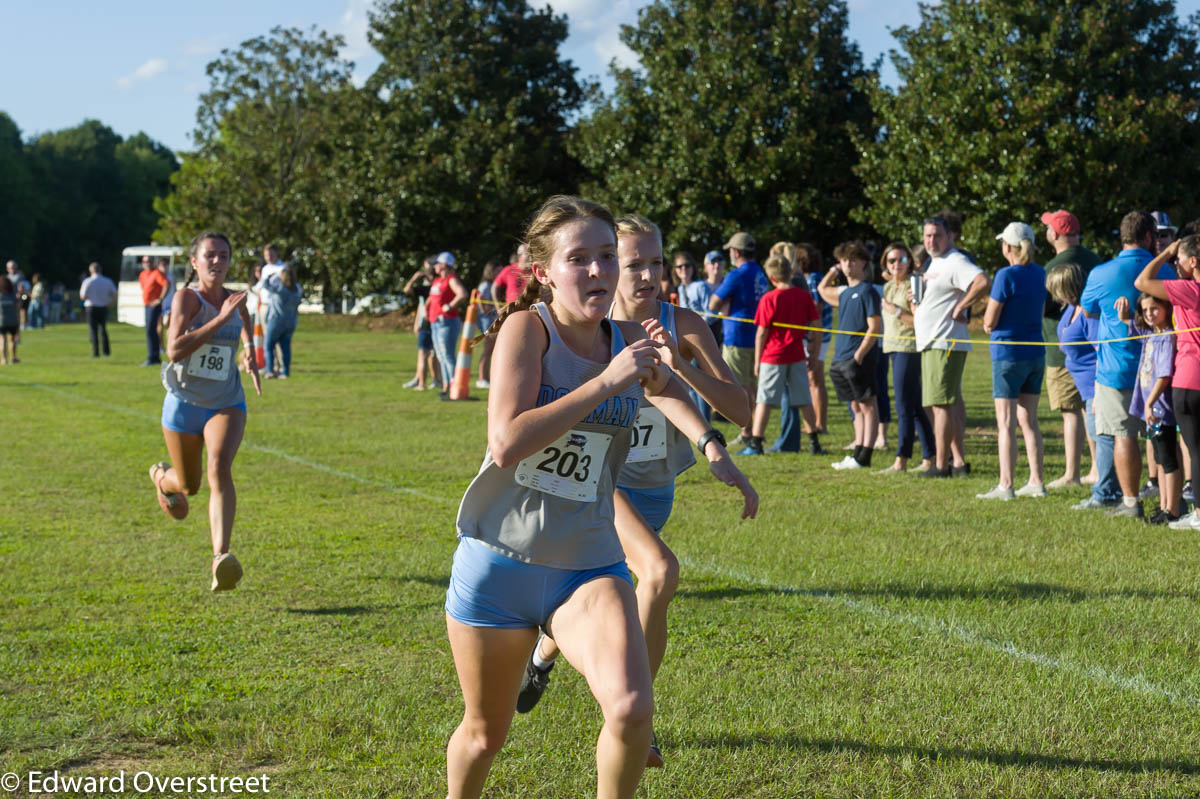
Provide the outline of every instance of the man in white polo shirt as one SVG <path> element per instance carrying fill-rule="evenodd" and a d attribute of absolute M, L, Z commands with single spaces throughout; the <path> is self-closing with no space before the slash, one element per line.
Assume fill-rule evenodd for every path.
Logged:
<path fill-rule="evenodd" d="M 934 466 L 922 473 L 922 477 L 966 476 L 969 472 L 964 450 L 965 408 L 962 397 L 962 377 L 968 350 L 967 310 L 990 290 L 990 282 L 985 273 L 953 246 L 945 221 L 939 216 L 924 219 L 923 243 L 931 258 L 924 274 L 922 298 L 914 307 L 914 323 L 917 350 L 921 352 L 922 404 L 932 408 L 937 453 Z"/>

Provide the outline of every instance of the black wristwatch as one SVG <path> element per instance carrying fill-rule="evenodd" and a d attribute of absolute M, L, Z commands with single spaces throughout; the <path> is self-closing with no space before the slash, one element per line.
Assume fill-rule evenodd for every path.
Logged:
<path fill-rule="evenodd" d="M 704 455 L 707 444 L 714 440 L 718 441 L 722 446 L 726 446 L 726 440 L 724 436 L 719 430 L 714 429 L 710 429 L 698 439 L 696 444 L 701 454 Z"/>

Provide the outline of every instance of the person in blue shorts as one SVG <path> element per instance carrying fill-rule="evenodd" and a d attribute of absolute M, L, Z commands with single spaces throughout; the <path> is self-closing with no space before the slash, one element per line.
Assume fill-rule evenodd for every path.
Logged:
<path fill-rule="evenodd" d="M 533 276 L 519 298 L 502 311 L 488 333 L 496 336 L 488 414 L 488 443 L 481 468 L 465 492 L 456 521 L 459 539 L 446 598 L 447 631 L 466 708 L 446 748 L 449 799 L 479 798 L 493 760 L 502 747 L 513 718 L 523 672 L 540 627 L 555 638 L 564 655 L 585 677 L 605 719 L 596 747 L 598 796 L 634 797 L 650 746 L 653 703 L 649 659 L 638 619 L 637 602 L 614 521 L 615 482 L 628 454 L 641 401 L 645 398 L 697 444 L 718 479 L 743 491 L 745 517 L 757 513 L 757 495 L 694 407 L 683 386 L 662 365 L 663 343 L 649 339 L 640 325 L 607 318 L 619 275 L 615 222 L 606 208 L 576 197 L 557 196 L 544 202 L 526 233 Z M 549 303 L 536 302 L 542 289 L 551 291 Z"/>
<path fill-rule="evenodd" d="M 209 518 L 213 555 L 211 591 L 235 589 L 244 572 L 237 558 L 229 551 L 236 507 L 236 495 L 231 467 L 242 440 L 246 422 L 246 402 L 235 357 L 241 340 L 243 364 L 259 386 L 245 290 L 232 292 L 223 286 L 229 271 L 232 249 L 228 237 L 219 233 L 202 233 L 191 243 L 190 258 L 192 270 L 185 287 L 174 296 L 166 349 L 168 360 L 160 367 L 165 392 L 161 421 L 163 436 L 171 461 L 152 464 L 149 471 L 161 509 L 175 519 L 183 519 L 189 511 L 186 496 L 195 495 L 206 472 L 210 481 Z M 201 458 L 207 449 L 207 464 Z"/>

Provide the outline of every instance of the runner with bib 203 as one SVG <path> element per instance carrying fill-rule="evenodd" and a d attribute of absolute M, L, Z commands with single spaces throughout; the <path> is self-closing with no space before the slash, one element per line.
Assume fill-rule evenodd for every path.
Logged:
<path fill-rule="evenodd" d="M 626 461 L 639 408 L 646 400 L 699 446 L 716 478 L 742 491 L 744 519 L 757 513 L 758 496 L 690 401 L 683 385 L 663 363 L 665 344 L 650 339 L 640 324 L 607 319 L 619 276 L 615 222 L 606 208 L 579 198 L 559 196 L 545 202 L 525 233 L 532 263 L 532 279 L 519 299 L 504 309 L 489 332 L 497 331 L 488 412 L 488 444 L 482 466 L 463 497 L 457 520 L 458 540 L 446 602 L 448 634 L 464 699 L 464 714 L 446 749 L 449 799 L 477 798 L 512 721 L 523 672 L 540 627 L 553 636 L 569 662 L 583 674 L 605 719 L 596 746 L 598 797 L 633 797 L 646 765 L 653 711 L 650 665 L 632 582 L 614 522 L 615 479 Z M 537 302 L 543 289 L 549 292 L 550 302 Z"/>
<path fill-rule="evenodd" d="M 667 640 L 667 610 L 678 583 L 679 560 L 659 536 L 673 508 L 675 478 L 695 463 L 690 440 L 651 404 L 639 408 L 629 455 L 618 477 L 615 498 L 615 526 L 632 573 L 637 577 L 636 595 L 640 622 L 646 639 L 653 680 L 665 655 Z M 620 276 L 610 318 L 640 323 L 652 339 L 662 344 L 663 363 L 723 416 L 739 427 L 750 424 L 751 412 L 746 394 L 720 355 L 720 349 L 705 319 L 692 311 L 664 302 L 659 297 L 664 261 L 661 233 L 655 224 L 642 216 L 630 215 L 616 219 Z M 517 704 L 518 712 L 530 712 L 546 688 L 558 650 L 553 638 L 542 636 L 532 651 Z M 647 766 L 660 768 L 664 762 L 656 737 L 649 750 Z"/>

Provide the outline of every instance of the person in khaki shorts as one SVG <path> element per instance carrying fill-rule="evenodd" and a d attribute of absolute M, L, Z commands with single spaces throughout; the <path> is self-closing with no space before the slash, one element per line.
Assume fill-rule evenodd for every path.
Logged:
<path fill-rule="evenodd" d="M 936 451 L 935 466 L 919 474 L 926 479 L 969 475 L 963 444 L 965 411 L 962 407 L 961 386 L 966 356 L 971 347 L 967 340 L 966 311 L 990 289 L 988 276 L 952 245 L 945 220 L 939 216 L 923 220 L 923 243 L 931 258 L 923 276 L 923 295 L 918 302 L 912 302 L 917 349 L 921 353 L 922 404 L 932 409 Z"/>
<path fill-rule="evenodd" d="M 709 309 L 734 318 L 723 319 L 723 336 L 722 357 L 746 392 L 751 405 L 755 403 L 757 383 L 754 374 L 754 353 L 756 330 L 754 319 L 759 301 L 772 287 L 762 267 L 755 260 L 755 239 L 745 232 L 737 232 L 725 244 L 733 270 L 727 274 L 709 301 Z M 734 445 L 749 446 L 753 434 L 747 426 L 741 430 L 741 437 Z"/>

